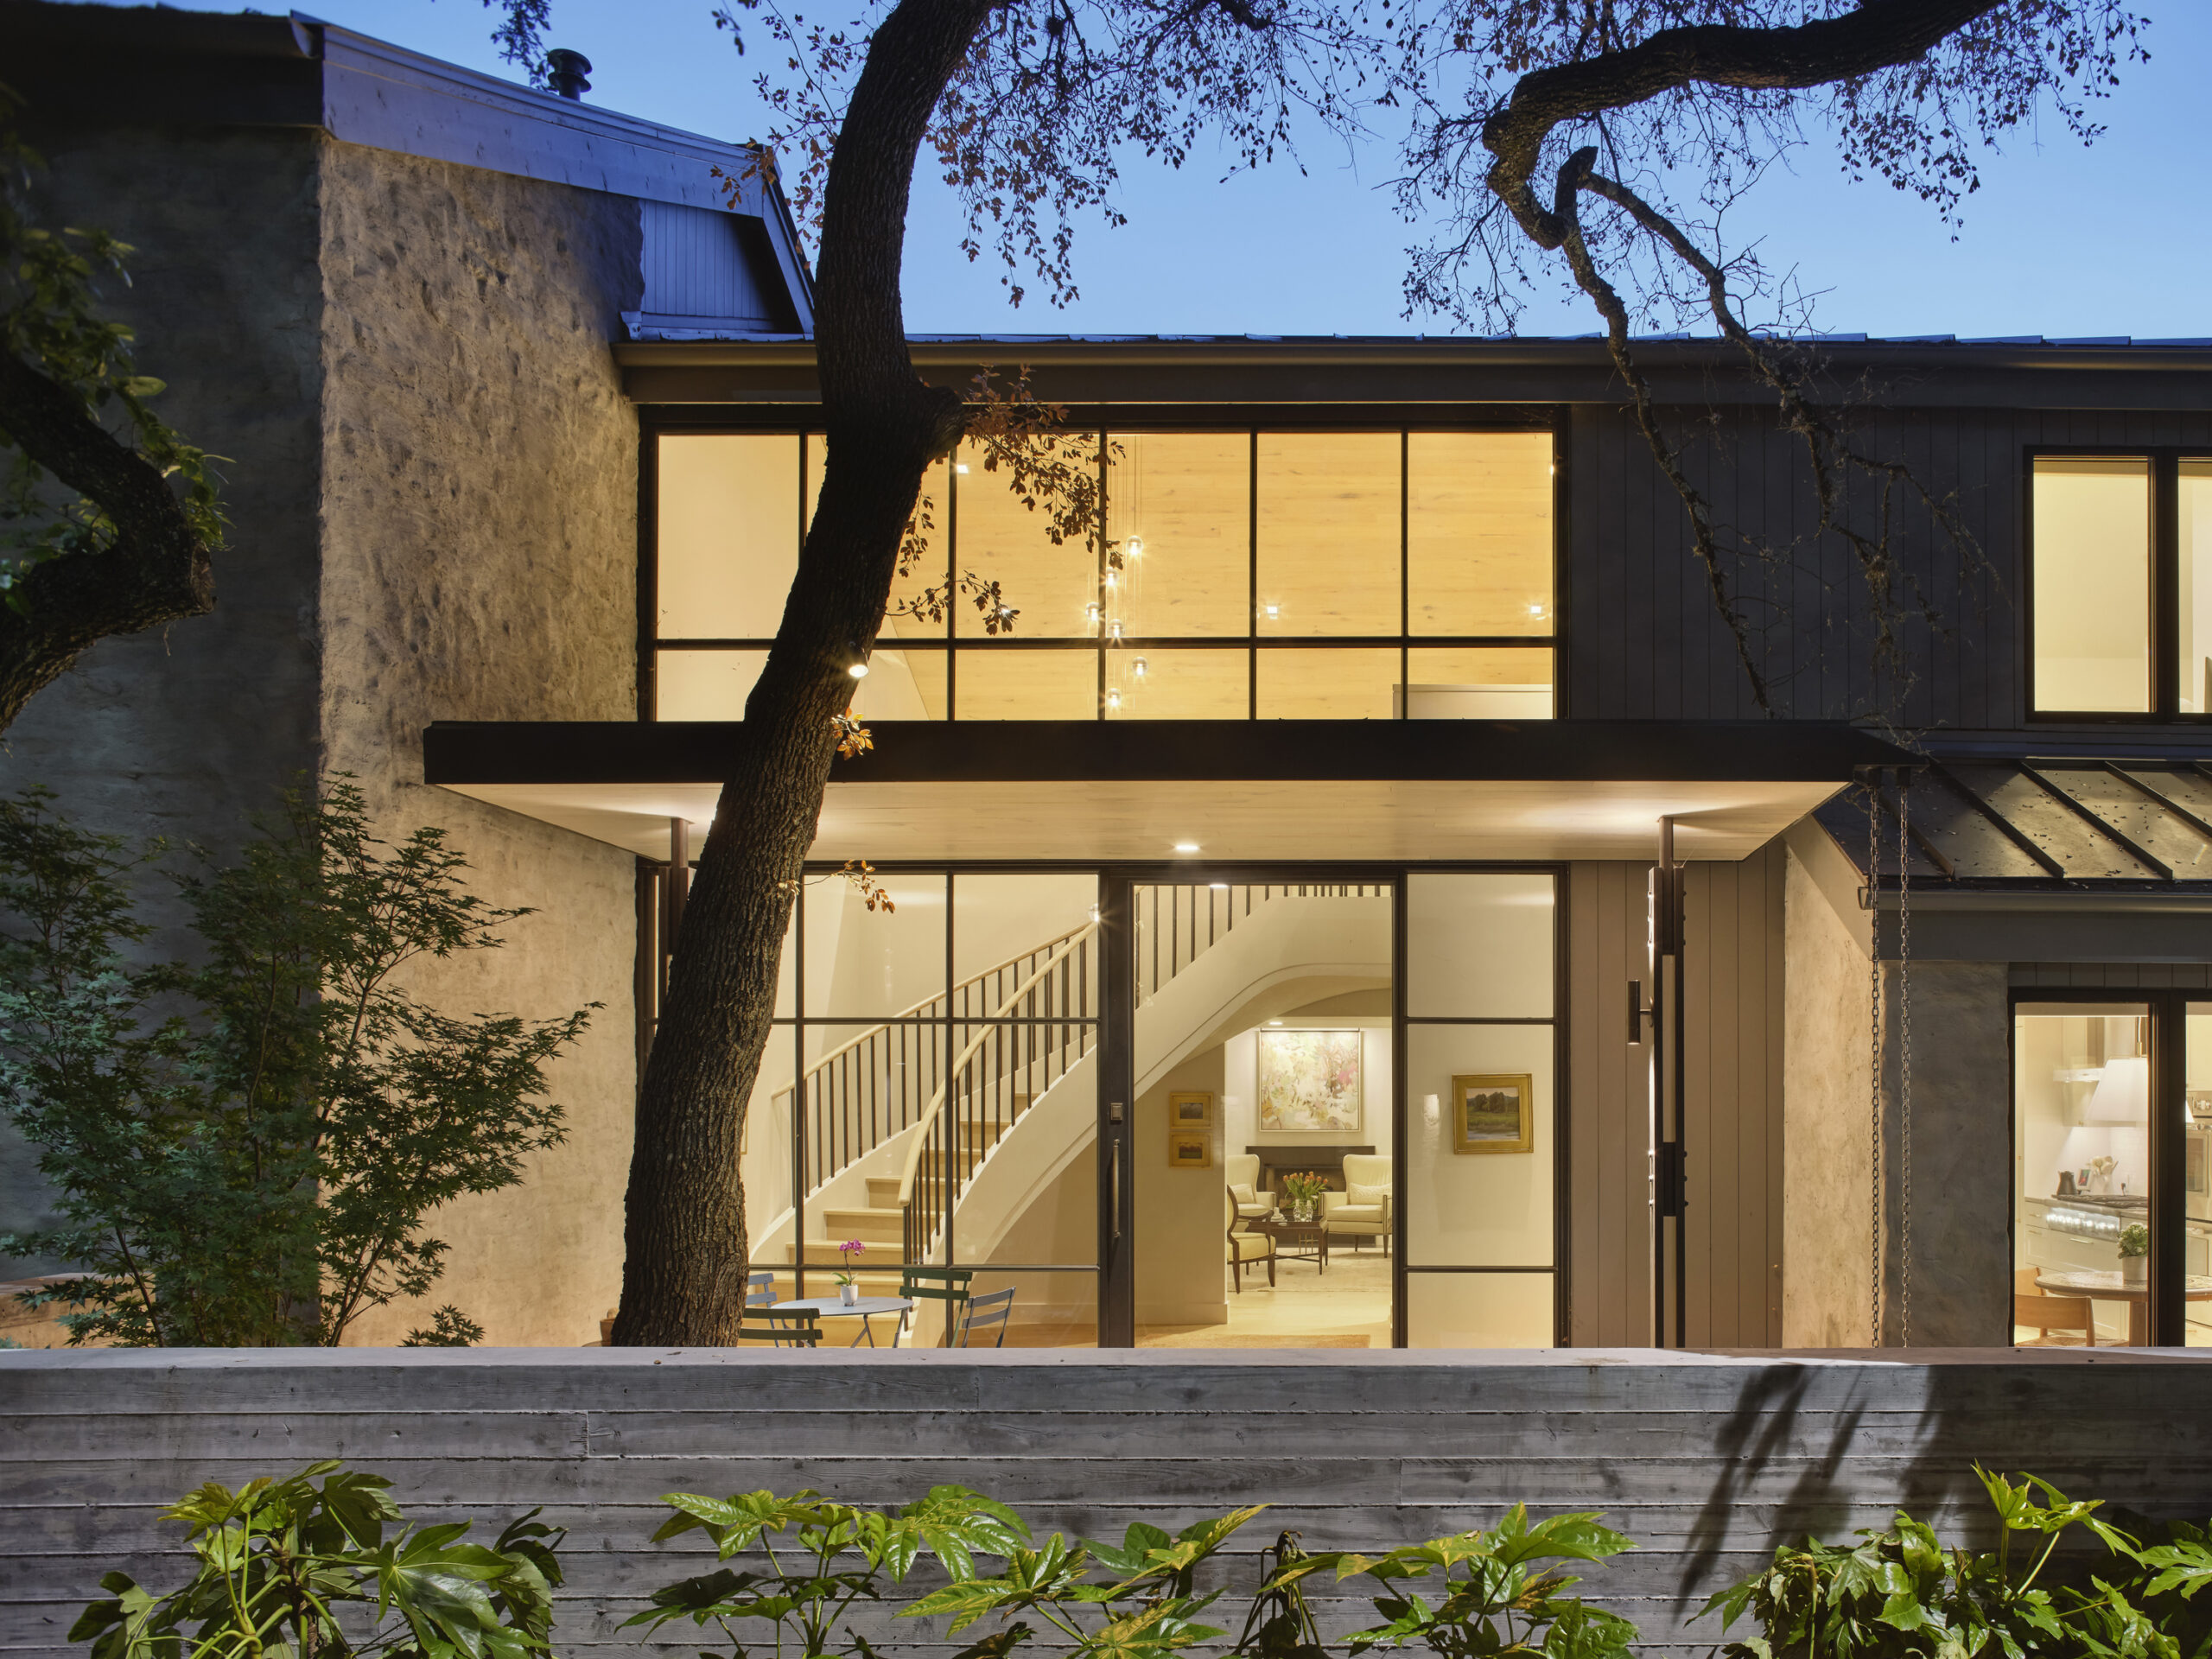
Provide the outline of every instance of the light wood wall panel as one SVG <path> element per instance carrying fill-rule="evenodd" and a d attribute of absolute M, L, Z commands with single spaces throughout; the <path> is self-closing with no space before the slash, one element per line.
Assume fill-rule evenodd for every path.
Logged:
<path fill-rule="evenodd" d="M 24 1656 L 82 1653 L 64 1635 L 105 1571 L 118 1567 L 163 1589 L 181 1581 L 188 1560 L 161 1508 L 203 1479 L 238 1484 L 329 1456 L 385 1474 L 415 1521 L 475 1520 L 481 1536 L 534 1504 L 569 1533 L 555 1649 L 613 1659 L 644 1648 L 621 1624 L 658 1586 L 712 1568 L 696 1536 L 653 1546 L 661 1493 L 817 1490 L 846 1502 L 897 1504 L 955 1481 L 1014 1503 L 1036 1529 L 1116 1540 L 1139 1517 L 1171 1528 L 1248 1503 L 1272 1506 L 1239 1535 L 1211 1580 L 1248 1594 L 1279 1531 L 1296 1529 L 1307 1549 L 1368 1551 L 1495 1522 L 1515 1500 L 1541 1513 L 1593 1509 L 1644 1547 L 1586 1572 L 1587 1593 L 1642 1626 L 1641 1652 L 1710 1650 L 1715 1626 L 1688 1620 L 1708 1592 L 1761 1566 L 1784 1538 L 1882 1526 L 1899 1503 L 1976 1542 L 1988 1535 L 1974 1461 L 2032 1469 L 2073 1494 L 2121 1498 L 2150 1513 L 2200 1517 L 2212 1478 L 2212 1365 L 2099 1354 L 2094 1365 L 2063 1352 L 1869 1364 L 1678 1357 L 1211 1353 L 583 1351 L 0 1353 L 0 1649 Z M 943 1659 L 995 1625 L 959 1637 L 862 1606 L 853 1626 L 893 1656 Z M 1318 1611 L 1327 1638 L 1374 1622 L 1370 1611 L 1324 1579 Z M 718 1645 L 684 1624 L 665 1630 L 659 1652 Z"/>
<path fill-rule="evenodd" d="M 1689 1207 L 1686 1244 L 1689 1341 L 1694 1346 L 1764 1348 L 1781 1343 L 1782 1209 L 1783 850 L 1777 842 L 1738 863 L 1693 863 L 1686 893 L 1688 956 L 1685 1015 Z M 1571 878 L 1570 1183 L 1570 1337 L 1577 1344 L 1638 1345 L 1649 1341 L 1649 1241 L 1647 1069 L 1651 1048 L 1628 1044 L 1627 982 L 1646 981 L 1646 865 L 1605 862 L 1574 864 Z"/>

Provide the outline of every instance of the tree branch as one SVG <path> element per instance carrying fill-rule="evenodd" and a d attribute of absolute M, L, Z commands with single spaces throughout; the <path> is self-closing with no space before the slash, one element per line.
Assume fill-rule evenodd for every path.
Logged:
<path fill-rule="evenodd" d="M 64 672 L 83 650 L 105 635 L 138 631 L 211 610 L 214 602 L 211 550 L 157 466 L 106 431 L 77 397 L 11 353 L 0 353 L 0 432 L 53 476 L 106 512 L 116 530 L 114 539 L 100 551 L 65 554 L 35 565 L 18 582 L 21 607 L 0 610 L 0 731 L 11 723 L 31 696 Z"/>
<path fill-rule="evenodd" d="M 1963 25 L 1998 8 L 2005 0 L 1869 0 L 1848 15 L 1784 29 L 1702 23 L 1662 29 L 1637 45 L 1530 73 L 1518 81 L 1510 101 L 1484 122 L 1483 143 L 1496 157 L 1487 181 L 1529 235 L 1545 249 L 1560 249 L 1567 232 L 1561 219 L 1541 207 L 1530 186 L 1545 142 L 1559 126 L 1648 100 L 1695 82 L 1748 90 L 1789 90 L 1845 80 L 1914 60 Z"/>

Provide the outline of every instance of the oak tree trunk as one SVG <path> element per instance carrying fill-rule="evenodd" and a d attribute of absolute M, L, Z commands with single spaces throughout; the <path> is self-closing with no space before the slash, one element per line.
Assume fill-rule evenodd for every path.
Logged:
<path fill-rule="evenodd" d="M 821 493 L 776 639 L 753 691 L 684 910 L 664 1005 L 641 1088 L 626 1198 L 625 1281 L 613 1339 L 617 1345 L 724 1344 L 736 1340 L 750 1250 L 738 1166 L 745 1116 L 771 1026 L 781 948 L 836 750 L 835 716 L 847 710 L 855 683 L 848 670 L 868 653 L 886 610 L 899 547 L 926 466 L 959 437 L 963 415 L 957 394 L 921 383 L 908 356 L 899 288 L 912 171 L 931 112 L 992 8 L 982 0 L 902 0 L 874 35 L 828 170 L 817 290 L 817 350 L 828 449 Z"/>

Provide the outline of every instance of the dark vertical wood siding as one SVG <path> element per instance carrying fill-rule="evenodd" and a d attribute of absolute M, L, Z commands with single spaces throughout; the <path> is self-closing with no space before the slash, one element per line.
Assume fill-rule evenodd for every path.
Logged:
<path fill-rule="evenodd" d="M 1913 681 L 1901 717 L 1908 726 L 1966 730 L 2017 728 L 2025 719 L 2019 602 L 2024 585 L 2024 456 L 2031 447 L 2170 445 L 2212 448 L 2212 413 L 1871 409 L 1861 418 L 1859 441 L 1874 456 L 1906 464 L 1935 499 L 1955 501 L 1976 543 L 1964 560 L 1936 533 L 1930 512 L 1902 492 L 1890 501 L 1896 549 L 1910 579 L 1921 584 L 1941 626 L 1908 625 L 1904 644 Z M 1573 408 L 1567 442 L 1571 499 L 1566 580 L 1572 640 L 1562 676 L 1575 718 L 1735 720 L 1760 713 L 1693 550 L 1685 513 L 1624 411 L 1586 404 Z M 1868 593 L 1840 537 L 1811 538 L 1817 510 L 1802 445 L 1775 429 L 1772 412 L 1746 406 L 1669 411 L 1669 431 L 1700 435 L 1683 452 L 1686 472 L 1710 499 L 1717 523 L 1772 551 L 1772 560 L 1732 559 L 1726 569 L 1783 717 L 1845 720 L 1880 709 L 1888 692 L 1872 676 L 1874 635 Z M 1851 492 L 1851 523 L 1868 531 L 1879 524 L 1885 505 L 1871 484 Z"/>
<path fill-rule="evenodd" d="M 639 202 L 643 232 L 644 311 L 652 315 L 750 322 L 768 328 L 780 307 L 768 296 L 748 260 L 741 216 L 715 210 L 649 200 Z"/>
<path fill-rule="evenodd" d="M 1690 1205 L 1687 1238 L 1689 1338 L 1694 1346 L 1773 1347 L 1781 1344 L 1783 910 L 1783 853 L 1778 842 L 1738 863 L 1694 863 L 1687 888 L 1688 963 L 1685 1013 Z M 1627 982 L 1646 978 L 1644 865 L 1598 861 L 1573 865 L 1571 876 L 1571 1123 L 1570 1340 L 1577 1345 L 1640 1345 L 1649 1340 L 1648 1049 L 1627 1043 Z"/>

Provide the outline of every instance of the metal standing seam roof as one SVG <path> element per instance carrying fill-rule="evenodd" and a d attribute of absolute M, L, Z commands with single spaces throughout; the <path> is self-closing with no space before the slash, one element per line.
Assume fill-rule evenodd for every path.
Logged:
<path fill-rule="evenodd" d="M 1382 346 L 1526 345 L 1599 342 L 1606 337 L 1597 332 L 1556 335 L 1376 334 L 1370 334 L 1153 333 L 1109 331 L 1090 333 L 910 333 L 911 345 L 948 346 L 1159 345 Z M 1775 337 L 1787 344 L 1916 346 L 2187 349 L 2212 348 L 2212 336 L 2138 339 L 2131 336 L 2053 337 L 2033 335 L 1961 337 L 1948 334 L 1887 336 L 1855 333 L 1825 333 Z M 811 334 L 657 327 L 647 324 L 632 331 L 636 342 L 783 344 L 811 344 Z M 1719 336 L 1677 332 L 1634 335 L 1631 344 L 1684 343 L 1722 344 Z"/>
<path fill-rule="evenodd" d="M 1912 772 L 1903 795 L 1894 779 L 1884 779 L 1872 791 L 1879 817 L 1876 880 L 1885 887 L 1897 885 L 1900 807 L 1909 832 L 1910 880 L 1916 888 L 2121 892 L 2212 891 L 2212 765 L 2200 759 L 1940 757 Z M 1861 785 L 1834 797 L 1814 815 L 1865 879 L 1868 862 L 1868 790 Z"/>

